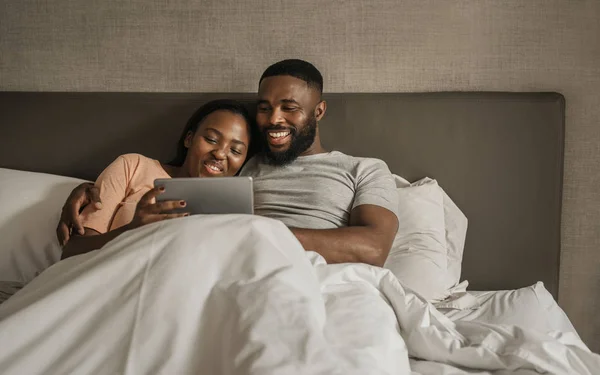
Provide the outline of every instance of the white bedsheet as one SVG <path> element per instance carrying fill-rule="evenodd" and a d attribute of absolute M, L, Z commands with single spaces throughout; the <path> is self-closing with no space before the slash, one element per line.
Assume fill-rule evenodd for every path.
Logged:
<path fill-rule="evenodd" d="M 539 375 L 539 373 L 533 370 L 519 369 L 514 371 L 508 370 L 499 370 L 493 371 L 481 370 L 477 370 L 461 368 L 452 365 L 435 362 L 410 359 L 411 371 L 411 375 Z"/>
<path fill-rule="evenodd" d="M 122 235 L 98 251 L 65 260 L 53 266 L 0 306 L 0 374 L 320 374 L 411 374 L 409 356 L 456 366 L 485 370 L 506 370 L 535 369 L 556 374 L 597 374 L 600 368 L 600 356 L 591 353 L 574 334 L 544 334 L 515 327 L 468 322 L 453 322 L 419 297 L 403 288 L 389 271 L 361 264 L 327 265 L 316 253 L 306 253 L 291 233 L 280 222 L 258 217 L 229 215 L 210 217 L 198 216 L 152 224 Z"/>
<path fill-rule="evenodd" d="M 571 322 L 552 296 L 545 288 L 542 282 L 537 282 L 536 284 L 514 290 L 489 291 L 481 292 L 468 292 L 475 300 L 478 307 L 474 309 L 452 310 L 440 309 L 445 315 L 453 321 L 475 321 L 494 324 L 513 325 L 526 327 L 544 332 L 556 331 L 577 333 Z"/>

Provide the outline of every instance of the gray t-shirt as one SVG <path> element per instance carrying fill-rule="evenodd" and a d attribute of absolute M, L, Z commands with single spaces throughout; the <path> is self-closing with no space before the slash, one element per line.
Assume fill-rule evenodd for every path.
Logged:
<path fill-rule="evenodd" d="M 251 176 L 254 182 L 254 205 L 256 214 L 282 221 L 286 226 L 309 229 L 330 229 L 348 226 L 351 210 L 357 206 L 368 204 L 380 206 L 397 214 L 398 201 L 395 183 L 387 165 L 381 160 L 370 158 L 362 158 L 349 156 L 337 151 L 326 153 L 300 157 L 286 166 L 273 166 L 264 162 L 262 156 L 258 155 L 249 160 L 240 173 L 241 176 Z"/>

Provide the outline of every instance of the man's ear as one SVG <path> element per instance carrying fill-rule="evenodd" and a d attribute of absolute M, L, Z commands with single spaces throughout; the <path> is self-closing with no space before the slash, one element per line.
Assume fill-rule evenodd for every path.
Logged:
<path fill-rule="evenodd" d="M 184 140 L 184 146 L 189 149 L 191 147 L 194 134 L 193 132 L 189 131 L 188 132 Z"/>
<path fill-rule="evenodd" d="M 317 105 L 315 109 L 315 116 L 317 121 L 320 121 L 323 117 L 325 114 L 327 107 L 326 101 L 322 100 Z"/>

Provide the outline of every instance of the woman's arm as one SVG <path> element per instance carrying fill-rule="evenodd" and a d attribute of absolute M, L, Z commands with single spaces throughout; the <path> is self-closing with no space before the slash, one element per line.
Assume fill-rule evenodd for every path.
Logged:
<path fill-rule="evenodd" d="M 158 195 L 164 192 L 164 187 L 157 187 L 145 193 L 136 206 L 136 210 L 132 221 L 127 225 L 103 234 L 95 230 L 86 227 L 83 235 L 76 235 L 72 237 L 63 249 L 61 259 L 89 252 L 100 248 L 110 241 L 128 230 L 133 229 L 151 223 L 173 218 L 188 216 L 190 213 L 169 213 L 176 208 L 185 207 L 186 202 L 182 201 L 164 201 L 152 203 Z"/>

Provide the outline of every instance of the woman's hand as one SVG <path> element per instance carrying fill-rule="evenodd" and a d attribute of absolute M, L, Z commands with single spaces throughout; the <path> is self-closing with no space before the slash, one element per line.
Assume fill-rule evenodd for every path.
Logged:
<path fill-rule="evenodd" d="M 136 211 L 132 220 L 128 225 L 128 229 L 133 229 L 148 224 L 168 219 L 189 216 L 189 213 L 173 213 L 172 210 L 182 208 L 186 206 L 186 201 L 163 201 L 153 203 L 153 200 L 159 195 L 164 192 L 164 187 L 156 187 L 149 191 L 141 198 L 136 207 Z"/>

